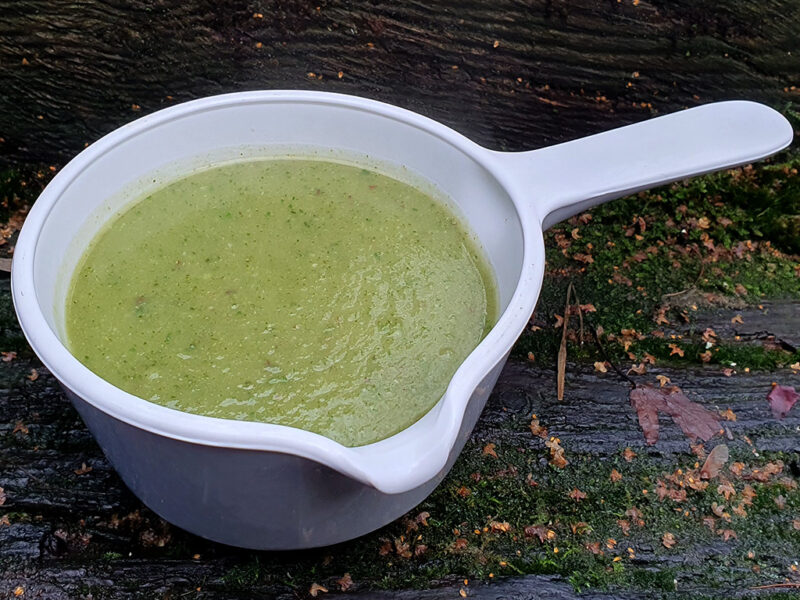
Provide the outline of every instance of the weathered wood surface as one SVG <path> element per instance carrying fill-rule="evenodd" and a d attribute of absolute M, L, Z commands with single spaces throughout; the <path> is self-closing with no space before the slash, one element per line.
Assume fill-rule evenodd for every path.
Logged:
<path fill-rule="evenodd" d="M 231 588 L 225 576 L 256 554 L 266 563 L 291 565 L 297 562 L 313 564 L 323 561 L 328 549 L 301 553 L 251 553 L 208 542 L 165 525 L 138 502 L 119 480 L 51 375 L 29 352 L 24 351 L 12 362 L 0 362 L 0 485 L 7 497 L 0 513 L 12 516 L 10 524 L 0 524 L 0 597 L 23 585 L 26 598 L 167 598 L 294 598 L 299 591 L 290 586 Z M 569 365 L 566 403 L 555 399 L 555 373 L 528 362 L 510 362 L 506 367 L 470 442 L 479 447 L 488 441 L 514 449 L 542 443 L 526 429 L 532 412 L 545 415 L 550 429 L 573 454 L 592 455 L 602 462 L 629 445 L 639 453 L 664 462 L 686 455 L 689 443 L 673 423 L 662 420 L 660 442 L 647 449 L 628 400 L 629 386 L 610 373 L 598 374 L 585 366 Z M 776 373 L 738 374 L 727 378 L 717 369 L 652 369 L 679 382 L 688 395 L 712 410 L 732 408 L 739 420 L 724 424 L 736 440 L 747 434 L 755 450 L 800 451 L 800 412 L 794 410 L 781 422 L 773 418 L 764 397 Z M 553 576 L 529 576 L 470 586 L 471 598 L 624 599 L 642 597 L 641 593 L 618 591 L 577 594 L 568 582 Z M 700 579 L 705 559 L 727 552 L 726 545 L 687 542 L 687 549 L 667 560 L 679 567 L 679 590 L 733 597 L 750 594 L 747 571 L 723 582 Z M 432 591 L 375 592 L 357 588 L 349 593 L 388 600 L 456 597 L 461 583 L 451 579 Z M 639 547 L 636 563 L 658 569 L 666 559 L 651 548 Z M 789 564 L 795 547 L 775 546 L 769 559 L 777 564 Z M 8 279 L 0 281 L 0 301 L 4 311 L 10 310 Z M 35 382 L 28 379 L 32 368 L 38 372 Z M 347 543 L 332 552 L 347 553 Z M 381 533 L 371 535 L 377 548 Z M 4 335 L 19 333 L 10 325 Z M 790 475 L 799 465 L 787 465 Z M 731 316 L 721 314 L 715 324 Z"/>
<path fill-rule="evenodd" d="M 264 0 L 249 2 L 198 0 L 188 2 L 96 0 L 83 1 L 1 0 L 0 17 L 0 163 L 40 161 L 62 164 L 89 142 L 136 117 L 174 103 L 215 93 L 264 88 L 300 88 L 357 94 L 395 103 L 442 121 L 485 145 L 512 150 L 535 148 L 700 103 L 733 98 L 760 100 L 782 108 L 798 100 L 800 12 L 794 0 L 712 2 L 708 0 L 530 0 L 415 2 Z"/>

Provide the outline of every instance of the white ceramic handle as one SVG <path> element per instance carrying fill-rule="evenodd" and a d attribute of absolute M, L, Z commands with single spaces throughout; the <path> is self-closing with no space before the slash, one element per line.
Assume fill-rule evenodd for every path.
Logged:
<path fill-rule="evenodd" d="M 794 137 L 792 127 L 780 113 L 764 105 L 747 101 L 729 101 L 705 105 L 569 142 L 529 152 L 513 153 L 497 153 L 513 169 L 510 174 L 533 200 L 544 229 L 600 203 L 658 185 L 717 170 L 745 164 L 768 156 L 788 146 Z"/>

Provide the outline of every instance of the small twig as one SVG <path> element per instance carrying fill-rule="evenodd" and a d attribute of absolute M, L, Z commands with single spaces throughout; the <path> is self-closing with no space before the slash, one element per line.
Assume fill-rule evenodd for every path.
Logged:
<path fill-rule="evenodd" d="M 702 276 L 704 272 L 705 263 L 701 263 L 701 268 L 695 280 L 692 285 L 682 291 L 665 294 L 661 296 L 662 300 L 666 298 L 669 298 L 683 295 L 695 289 L 697 284 Z"/>
<path fill-rule="evenodd" d="M 596 328 L 590 327 L 596 344 L 604 360 L 609 363 L 612 368 L 621 378 L 629 383 L 632 387 L 636 388 L 636 383 L 627 375 L 620 370 L 609 358 L 599 338 Z"/>
<path fill-rule="evenodd" d="M 750 587 L 751 590 L 772 589 L 784 588 L 791 589 L 800 589 L 800 583 L 778 583 L 774 584 L 769 584 L 760 586 Z"/>
<path fill-rule="evenodd" d="M 567 351 L 567 333 L 569 321 L 569 313 L 570 299 L 573 289 L 573 283 L 570 282 L 567 290 L 565 307 L 562 326 L 562 337 L 558 352 L 557 365 L 557 397 L 558 401 L 562 401 L 564 396 L 565 378 Z"/>

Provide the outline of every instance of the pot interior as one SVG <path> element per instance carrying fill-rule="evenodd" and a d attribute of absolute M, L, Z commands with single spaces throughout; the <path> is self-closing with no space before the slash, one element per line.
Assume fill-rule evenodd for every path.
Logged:
<path fill-rule="evenodd" d="M 362 101 L 297 99 L 259 95 L 220 96 L 215 103 L 194 102 L 157 113 L 123 127 L 87 149 L 69 165 L 44 193 L 58 196 L 45 219 L 34 256 L 34 276 L 37 300 L 50 327 L 65 345 L 64 307 L 71 277 L 85 249 L 98 231 L 130 202 L 176 178 L 221 162 L 290 155 L 348 162 L 379 171 L 416 186 L 450 205 L 483 249 L 495 274 L 501 314 L 505 311 L 518 284 L 522 270 L 523 236 L 520 219 L 508 193 L 480 160 L 486 151 L 441 125 L 398 109 Z"/>

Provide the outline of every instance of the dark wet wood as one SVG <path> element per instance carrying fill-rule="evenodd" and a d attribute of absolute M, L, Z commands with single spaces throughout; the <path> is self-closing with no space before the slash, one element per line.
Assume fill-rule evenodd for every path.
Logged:
<path fill-rule="evenodd" d="M 573 0 L 411 2 L 266 0 L 244 3 L 231 1 L 87 0 L 80 2 L 33 0 L 0 0 L 0 163 L 42 161 L 61 164 L 93 140 L 130 120 L 174 103 L 211 94 L 249 89 L 300 88 L 357 94 L 398 104 L 440 120 L 489 147 L 514 150 L 531 149 L 704 102 L 735 98 L 757 99 L 781 108 L 798 99 L 799 68 L 797 34 L 800 29 L 800 12 L 793 0 L 711 2 L 694 0 Z"/>

